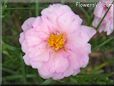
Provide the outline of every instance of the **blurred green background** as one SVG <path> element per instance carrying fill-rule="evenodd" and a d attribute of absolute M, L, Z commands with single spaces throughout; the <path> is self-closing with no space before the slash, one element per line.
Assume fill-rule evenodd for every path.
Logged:
<path fill-rule="evenodd" d="M 78 75 L 74 76 L 71 76 L 67 78 L 65 78 L 61 80 L 57 80 L 57 81 L 49 79 L 49 80 L 42 79 L 38 74 L 37 70 L 36 69 L 32 69 L 32 67 L 25 65 L 25 64 L 22 57 L 24 54 L 22 51 L 18 39 L 19 41 L 19 34 L 22 32 L 21 27 L 22 23 L 28 18 L 32 16 L 36 16 L 40 15 L 41 10 L 49 6 L 50 3 L 13 3 L 3 2 L 2 5 L 2 52 L 2 63 L 0 63 L 0 65 L 2 65 L 2 75 L 2 83 L 3 85 L 8 84 L 38 84 L 43 85 L 58 84 L 114 84 L 114 36 L 112 32 L 112 35 L 108 36 L 107 37 L 105 33 L 100 34 L 98 33 L 94 36 L 90 42 L 92 45 L 92 52 L 90 55 L 90 60 L 88 66 L 85 68 L 81 69 L 81 71 Z M 85 8 L 81 7 L 76 7 L 76 4 L 74 3 L 65 3 L 64 0 L 62 0 L 60 3 L 66 4 L 70 6 L 73 11 L 80 16 L 83 20 L 83 24 L 91 26 L 93 18 L 93 13 L 94 7 Z"/>

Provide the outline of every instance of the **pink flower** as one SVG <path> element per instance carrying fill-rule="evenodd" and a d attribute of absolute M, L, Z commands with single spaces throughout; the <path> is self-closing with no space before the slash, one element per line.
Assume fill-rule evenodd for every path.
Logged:
<path fill-rule="evenodd" d="M 45 79 L 51 78 L 57 80 L 57 79 L 61 79 L 65 77 L 67 77 L 71 75 L 75 75 L 80 72 L 80 68 L 84 68 L 88 64 L 89 58 L 89 56 L 88 56 L 91 51 L 91 46 L 88 42 L 90 39 L 96 32 L 94 29 L 83 25 L 81 25 L 82 21 L 82 20 L 78 15 L 74 14 L 70 8 L 66 5 L 56 4 L 52 5 L 49 6 L 49 7 L 45 9 L 41 12 L 41 16 L 36 17 L 32 17 L 26 20 L 22 26 L 23 31 L 20 35 L 20 39 L 19 40 L 21 44 L 22 48 L 22 49 L 25 54 L 23 58 L 25 62 L 27 65 L 31 65 L 33 68 L 38 69 L 38 71 L 41 77 L 42 77 Z"/>
<path fill-rule="evenodd" d="M 107 11 L 108 10 L 108 6 L 109 8 L 111 4 L 111 6 L 111 7 L 104 19 L 101 24 L 99 28 L 99 32 L 103 32 L 101 31 L 107 32 L 107 35 L 110 35 L 113 31 L 114 30 L 113 23 L 114 18 L 113 15 L 113 5 L 110 3 L 112 3 L 112 0 L 107 0 L 103 1 L 105 0 L 100 0 L 95 9 L 94 12 L 95 17 L 93 21 L 93 26 L 96 27 L 97 27 L 97 26 L 100 22 L 103 17 Z"/>

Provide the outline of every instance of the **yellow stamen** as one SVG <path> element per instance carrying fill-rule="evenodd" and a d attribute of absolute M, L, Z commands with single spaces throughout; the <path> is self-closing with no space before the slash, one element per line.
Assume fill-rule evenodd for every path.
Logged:
<path fill-rule="evenodd" d="M 62 48 L 63 48 L 65 43 L 65 39 L 64 34 L 50 34 L 50 38 L 49 36 L 48 42 L 49 46 L 54 48 L 55 51 L 57 51 Z"/>

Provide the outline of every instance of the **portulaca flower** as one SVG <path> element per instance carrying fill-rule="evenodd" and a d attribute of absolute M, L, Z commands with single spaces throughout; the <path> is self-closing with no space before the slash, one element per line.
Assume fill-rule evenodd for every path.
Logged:
<path fill-rule="evenodd" d="M 57 79 L 61 79 L 65 77 L 67 77 L 71 75 L 75 75 L 79 73 L 80 72 L 80 68 L 83 68 L 87 66 L 89 59 L 89 53 L 91 53 L 91 46 L 88 42 L 90 39 L 96 32 L 93 28 L 82 25 L 81 26 L 82 20 L 78 15 L 74 14 L 72 10 L 66 5 L 58 4 L 53 4 L 46 8 L 41 12 L 41 16 L 36 17 L 32 17 L 26 20 L 22 26 L 23 31 L 20 35 L 20 39 L 19 40 L 22 47 L 22 49 L 25 54 L 23 58 L 26 64 L 29 65 L 38 70 L 40 76 L 44 78 L 45 79 L 51 78 L 57 80 Z"/>
<path fill-rule="evenodd" d="M 108 12 L 104 19 L 103 20 L 99 28 L 98 28 L 99 30 L 99 32 L 104 32 L 102 31 L 107 32 L 107 35 L 109 35 L 113 32 L 114 28 L 113 26 L 114 22 L 114 18 L 113 13 L 114 12 L 113 9 L 114 11 L 113 7 L 114 7 L 112 3 L 113 0 L 100 0 L 95 9 L 94 12 L 95 18 L 94 16 L 93 25 L 95 27 L 97 27 L 97 25 L 98 25 L 105 14 L 110 6 L 111 6 L 111 7 Z"/>

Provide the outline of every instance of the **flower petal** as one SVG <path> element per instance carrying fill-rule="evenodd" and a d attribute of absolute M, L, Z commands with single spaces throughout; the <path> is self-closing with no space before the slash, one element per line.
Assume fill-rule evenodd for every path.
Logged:
<path fill-rule="evenodd" d="M 29 55 L 24 55 L 23 58 L 26 65 L 30 65 L 30 60 L 28 56 Z"/>
<path fill-rule="evenodd" d="M 50 79 L 48 78 L 52 77 L 52 74 L 49 70 L 49 68 L 48 63 L 45 63 L 41 68 L 40 67 L 38 71 L 40 75 L 40 76 L 44 78 L 45 79 Z"/>
<path fill-rule="evenodd" d="M 23 31 L 27 30 L 33 27 L 32 25 L 35 19 L 35 17 L 31 17 L 29 18 L 23 23 L 22 27 Z"/>
<path fill-rule="evenodd" d="M 82 27 L 81 25 L 81 36 L 83 41 L 88 42 L 93 36 L 94 35 L 96 34 L 96 30 L 92 29 L 94 28 L 88 27 L 83 25 Z"/>
<path fill-rule="evenodd" d="M 63 32 L 73 32 L 78 29 L 79 31 L 79 26 L 81 25 L 82 21 L 82 20 L 79 16 L 74 14 L 73 12 L 68 12 L 70 13 L 63 13 L 65 14 L 61 16 L 57 19 L 58 21 L 59 28 L 62 32 L 63 29 Z"/>
<path fill-rule="evenodd" d="M 102 3 L 100 1 L 96 6 L 95 10 L 94 11 L 94 15 L 95 15 L 99 18 L 103 17 L 105 13 L 104 8 L 102 7 L 104 7 Z"/>
<path fill-rule="evenodd" d="M 19 42 L 22 43 L 23 43 L 24 39 L 25 39 L 23 31 L 20 35 Z"/>

